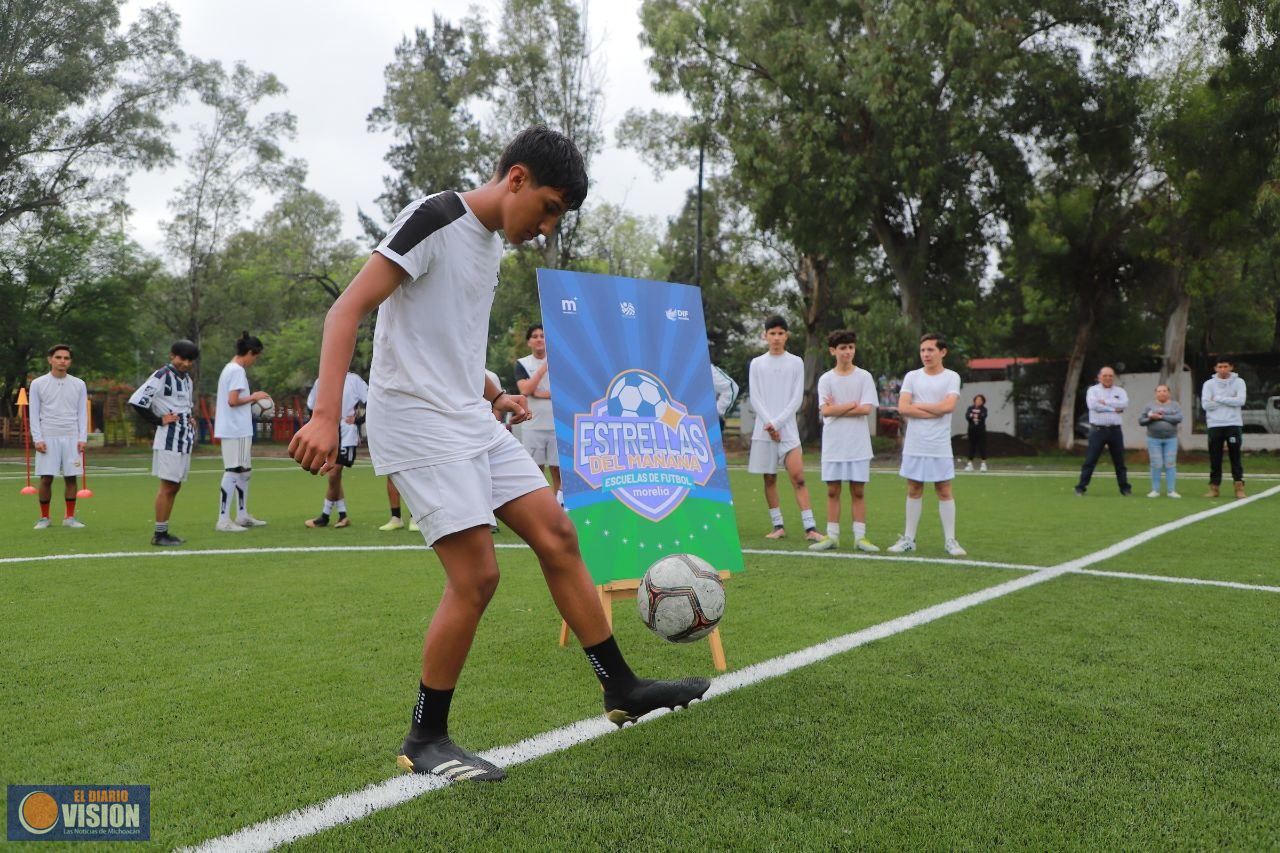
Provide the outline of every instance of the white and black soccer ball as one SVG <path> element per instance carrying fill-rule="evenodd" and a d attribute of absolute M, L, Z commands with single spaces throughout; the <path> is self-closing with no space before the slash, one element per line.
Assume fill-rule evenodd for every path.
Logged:
<path fill-rule="evenodd" d="M 251 409 L 252 413 L 255 418 L 265 418 L 271 416 L 275 408 L 273 400 L 269 397 L 254 401 L 251 405 Z"/>
<path fill-rule="evenodd" d="M 718 572 L 702 558 L 688 554 L 672 554 L 652 564 L 646 572 L 637 591 L 637 604 L 641 619 L 657 635 L 671 642 L 684 643 L 700 639 L 715 629 L 723 615 L 725 606 L 725 591 Z"/>
<path fill-rule="evenodd" d="M 669 405 L 667 395 L 661 384 L 650 373 L 634 370 L 623 374 L 615 380 L 609 390 L 607 405 L 609 417 L 662 418 L 667 412 Z"/>

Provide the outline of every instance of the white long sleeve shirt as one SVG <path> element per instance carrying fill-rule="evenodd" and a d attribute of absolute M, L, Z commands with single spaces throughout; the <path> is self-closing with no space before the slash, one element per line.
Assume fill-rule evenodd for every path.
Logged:
<path fill-rule="evenodd" d="M 1098 383 L 1088 389 L 1086 396 L 1089 424 L 1099 426 L 1117 426 L 1122 424 L 1122 413 L 1128 406 L 1127 392 L 1117 385 L 1107 388 Z"/>
<path fill-rule="evenodd" d="M 1234 372 L 1225 380 L 1218 379 L 1216 375 L 1209 378 L 1202 386 L 1201 402 L 1206 414 L 1206 425 L 1210 427 L 1233 426 L 1243 426 L 1242 409 L 1246 401 L 1246 383 Z"/>
<path fill-rule="evenodd" d="M 69 374 L 62 378 L 54 377 L 51 372 L 32 381 L 28 393 L 29 404 L 30 430 L 33 442 L 44 442 L 47 438 L 62 437 L 73 437 L 79 442 L 87 441 L 87 387 L 82 380 Z"/>
<path fill-rule="evenodd" d="M 765 425 L 771 424 L 779 430 L 781 441 L 798 440 L 796 414 L 802 402 L 804 383 L 804 364 L 802 359 L 793 354 L 785 352 L 776 356 L 766 353 L 752 360 L 749 371 L 749 385 L 750 401 L 756 417 L 752 439 L 770 439 Z"/>

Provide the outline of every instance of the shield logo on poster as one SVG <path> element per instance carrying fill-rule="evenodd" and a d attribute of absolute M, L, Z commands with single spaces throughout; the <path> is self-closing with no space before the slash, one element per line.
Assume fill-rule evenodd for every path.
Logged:
<path fill-rule="evenodd" d="M 660 378 L 645 370 L 631 369 L 618 374 L 609 383 L 604 395 L 592 403 L 590 412 L 574 416 L 574 470 L 594 489 L 611 492 L 619 501 L 646 519 L 657 522 L 676 510 L 694 487 L 707 484 L 716 467 L 711 443 L 701 416 L 689 414 L 687 407 L 673 398 Z"/>

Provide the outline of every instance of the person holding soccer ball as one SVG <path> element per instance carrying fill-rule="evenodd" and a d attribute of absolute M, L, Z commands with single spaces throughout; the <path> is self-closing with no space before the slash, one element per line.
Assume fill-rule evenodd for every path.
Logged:
<path fill-rule="evenodd" d="M 223 369 L 218 382 L 214 434 L 220 441 L 225 470 L 220 488 L 219 516 L 215 529 L 221 532 L 243 532 L 251 527 L 263 526 L 267 523 L 248 514 L 247 505 L 252 464 L 253 416 L 251 404 L 270 397 L 265 391 L 250 392 L 246 369 L 254 364 L 263 351 L 263 341 L 245 331 L 235 343 L 236 355 Z M 233 507 L 239 509 L 235 519 L 230 518 Z M 342 387 L 340 376 L 336 383 Z"/>
<path fill-rule="evenodd" d="M 467 192 L 445 191 L 411 203 L 325 317 L 317 397 L 312 419 L 290 441 L 290 456 L 312 474 L 326 474 L 336 464 L 343 375 L 354 348 L 358 325 L 372 310 L 378 309 L 366 426 L 375 472 L 389 476 L 412 509 L 428 545 L 433 546 L 446 574 L 445 591 L 426 631 L 417 700 L 396 762 L 404 771 L 491 782 L 506 777 L 503 770 L 451 741 L 447 725 L 451 700 L 482 615 L 498 586 L 499 570 L 490 527 L 498 517 L 534 550 L 559 612 L 577 636 L 603 689 L 604 709 L 618 726 L 660 708 L 682 707 L 704 696 L 709 680 L 649 681 L 634 676 L 618 647 L 579 550 L 576 531 L 527 451 L 494 417 L 494 410 L 509 414 L 514 423 L 529 420 L 524 396 L 507 393 L 483 374 L 490 314 L 503 247 L 499 231 L 514 245 L 553 233 L 563 212 L 580 207 L 588 188 L 582 155 L 568 137 L 539 125 L 523 130 L 507 146 L 489 183 Z"/>

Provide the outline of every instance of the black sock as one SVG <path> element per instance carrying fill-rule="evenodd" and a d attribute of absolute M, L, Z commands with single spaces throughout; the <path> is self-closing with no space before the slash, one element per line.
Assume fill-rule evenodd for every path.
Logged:
<path fill-rule="evenodd" d="M 411 725 L 411 735 L 418 738 L 437 738 L 447 736 L 447 720 L 454 689 L 436 690 L 420 684 L 420 690 Z"/>
<path fill-rule="evenodd" d="M 323 523 L 327 524 L 330 518 L 330 514 L 328 513 L 322 512 L 319 517 L 322 522 Z"/>
<path fill-rule="evenodd" d="M 348 514 L 344 511 L 340 511 L 339 514 L 339 520 L 346 519 L 347 515 Z"/>
<path fill-rule="evenodd" d="M 629 688 L 638 680 L 626 663 L 612 634 L 607 639 L 596 645 L 584 648 L 586 654 L 605 691 Z"/>
<path fill-rule="evenodd" d="M 401 518 L 401 509 L 399 506 L 391 508 L 391 516 L 395 518 Z"/>

